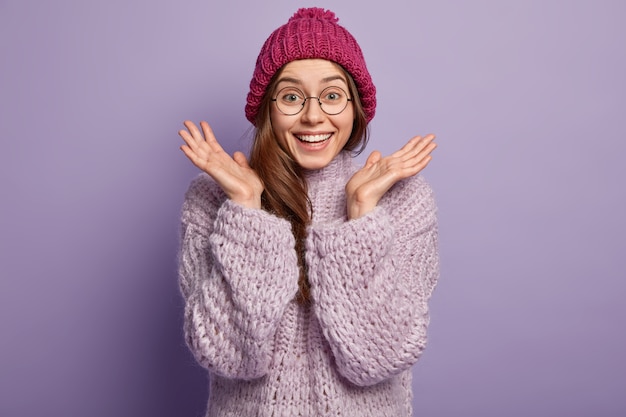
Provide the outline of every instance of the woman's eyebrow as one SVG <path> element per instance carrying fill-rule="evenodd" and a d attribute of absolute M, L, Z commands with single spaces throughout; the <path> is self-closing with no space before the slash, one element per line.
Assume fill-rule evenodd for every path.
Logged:
<path fill-rule="evenodd" d="M 322 82 L 325 83 L 332 82 L 330 81 L 340 80 L 347 84 L 347 83 L 344 77 L 340 75 L 332 75 L 334 76 L 327 77 L 322 79 Z"/>
<path fill-rule="evenodd" d="M 277 82 L 277 84 L 285 82 L 301 85 L 302 83 L 301 81 L 295 78 L 287 77 L 281 77 Z"/>

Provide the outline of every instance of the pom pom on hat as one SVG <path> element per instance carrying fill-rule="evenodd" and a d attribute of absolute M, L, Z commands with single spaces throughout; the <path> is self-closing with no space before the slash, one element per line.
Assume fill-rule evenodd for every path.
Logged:
<path fill-rule="evenodd" d="M 376 90 L 366 66 L 362 52 L 354 37 L 344 28 L 337 23 L 338 19 L 332 11 L 319 8 L 301 8 L 282 26 L 276 29 L 265 42 L 260 51 L 250 85 L 245 112 L 247 118 L 252 124 L 256 125 L 256 119 L 262 99 L 272 78 L 281 67 L 290 62 L 301 59 L 325 59 L 341 65 L 352 77 L 355 81 L 367 122 L 371 121 L 375 114 L 376 100 Z"/>
<path fill-rule="evenodd" d="M 311 19 L 316 18 L 325 19 L 335 23 L 339 21 L 334 12 L 320 8 L 313 7 L 311 8 L 302 8 L 296 11 L 293 16 L 289 20 L 289 22 L 296 19 L 303 18 L 307 18 Z"/>

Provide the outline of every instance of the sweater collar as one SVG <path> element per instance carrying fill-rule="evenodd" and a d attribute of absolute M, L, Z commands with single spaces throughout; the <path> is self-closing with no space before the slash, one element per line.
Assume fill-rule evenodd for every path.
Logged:
<path fill-rule="evenodd" d="M 304 175 L 309 185 L 314 185 L 331 180 L 336 180 L 345 176 L 351 170 L 352 162 L 352 157 L 349 151 L 341 151 L 326 167 L 316 170 L 305 170 Z"/>

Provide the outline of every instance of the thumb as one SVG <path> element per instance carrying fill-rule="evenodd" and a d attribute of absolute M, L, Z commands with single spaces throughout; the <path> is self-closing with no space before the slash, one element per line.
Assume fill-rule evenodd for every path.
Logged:
<path fill-rule="evenodd" d="M 368 167 L 377 163 L 381 158 L 382 157 L 380 152 L 378 151 L 373 151 L 368 157 L 366 161 L 365 166 Z"/>
<path fill-rule="evenodd" d="M 238 151 L 233 154 L 233 158 L 236 163 L 240 166 L 244 168 L 250 168 L 249 164 L 246 157 L 242 152 Z"/>

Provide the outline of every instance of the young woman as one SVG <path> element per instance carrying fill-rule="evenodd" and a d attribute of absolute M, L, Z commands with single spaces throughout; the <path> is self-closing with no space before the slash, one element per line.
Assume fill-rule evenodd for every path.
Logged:
<path fill-rule="evenodd" d="M 362 168 L 353 167 L 352 156 L 363 149 L 367 141 L 367 125 L 376 111 L 375 89 L 357 42 L 330 11 L 313 8 L 298 10 L 289 21 L 271 34 L 260 51 L 247 99 L 246 115 L 256 129 L 249 160 L 239 151 L 231 157 L 220 147 L 208 123 L 184 123 L 182 151 L 203 173 L 191 183 L 183 204 L 180 264 L 180 287 L 185 300 L 185 339 L 197 359 L 210 373 L 210 390 L 207 416 L 411 416 L 411 368 L 425 348 L 428 319 L 427 303 L 438 278 L 438 258 L 436 209 L 431 189 L 418 173 L 430 162 L 434 135 L 416 136 L 389 157 L 373 151 Z"/>

